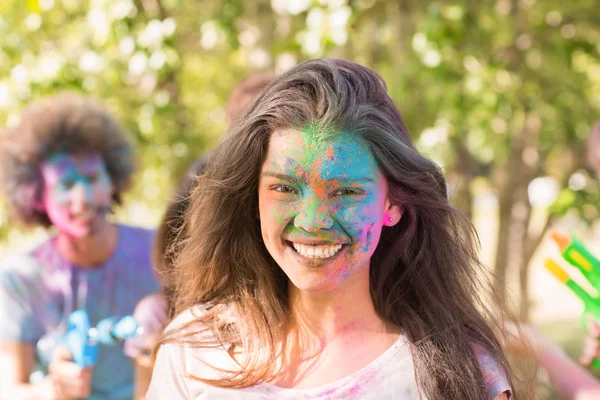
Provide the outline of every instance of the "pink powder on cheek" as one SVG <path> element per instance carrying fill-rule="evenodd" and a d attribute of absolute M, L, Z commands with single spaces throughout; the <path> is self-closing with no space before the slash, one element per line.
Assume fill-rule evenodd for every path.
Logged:
<path fill-rule="evenodd" d="M 71 220 L 70 211 L 64 206 L 51 201 L 45 202 L 45 207 L 48 217 L 54 226 L 60 231 L 72 237 L 82 237 L 88 233 L 88 229 L 83 229 Z"/>

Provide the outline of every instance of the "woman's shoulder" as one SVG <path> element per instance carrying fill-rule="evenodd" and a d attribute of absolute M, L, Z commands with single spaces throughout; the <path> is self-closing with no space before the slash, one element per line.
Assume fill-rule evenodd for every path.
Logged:
<path fill-rule="evenodd" d="M 190 353 L 199 354 L 197 353 L 209 354 L 213 353 L 219 355 L 224 352 L 227 356 L 230 346 L 228 343 L 222 343 L 213 328 L 216 324 L 212 318 L 207 318 L 209 313 L 219 311 L 217 318 L 221 319 L 223 314 L 227 310 L 214 310 L 204 306 L 195 306 L 187 309 L 174 317 L 165 329 L 164 334 L 169 339 L 168 342 L 185 349 Z"/>
<path fill-rule="evenodd" d="M 207 327 L 201 321 L 208 311 L 206 307 L 198 306 L 193 306 L 176 315 L 167 326 L 165 329 L 165 334 L 169 335 L 173 334 L 177 334 L 180 336 L 184 336 L 189 334 L 193 331 L 200 330 Z"/>
<path fill-rule="evenodd" d="M 206 374 L 207 356 L 200 350 L 189 343 L 195 338 L 192 330 L 196 319 L 192 309 L 188 309 L 176 316 L 165 329 L 163 336 L 167 338 L 158 348 L 151 381 L 146 398 L 150 400 L 172 397 L 195 399 L 205 391 L 205 384 L 190 377 Z"/>
<path fill-rule="evenodd" d="M 203 307 L 193 307 L 177 315 L 165 329 L 165 335 L 168 339 L 159 349 L 158 359 L 165 361 L 165 365 L 170 365 L 181 372 L 186 376 L 191 375 L 205 379 L 216 379 L 221 377 L 218 371 L 223 370 L 231 371 L 237 367 L 228 352 L 229 346 L 225 344 L 219 344 L 211 330 L 202 322 L 201 317 L 207 314 L 207 310 Z M 198 380 L 191 379 L 185 384 L 195 386 Z"/>
<path fill-rule="evenodd" d="M 213 315 L 221 321 L 232 322 L 235 320 L 234 314 L 229 307 L 222 305 L 194 305 L 175 315 L 167 328 L 168 329 L 180 329 L 188 325 L 194 328 L 199 328 L 206 327 L 206 318 L 209 314 Z"/>
<path fill-rule="evenodd" d="M 509 398 L 510 398 L 511 389 L 507 378 L 505 369 L 502 365 L 485 347 L 480 344 L 473 344 L 473 348 L 481 369 L 485 381 L 488 388 L 489 399 L 492 399 L 506 392 Z"/>

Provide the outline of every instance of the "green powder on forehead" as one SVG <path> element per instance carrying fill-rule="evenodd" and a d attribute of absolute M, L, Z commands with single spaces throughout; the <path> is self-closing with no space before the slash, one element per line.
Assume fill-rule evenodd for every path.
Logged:
<path fill-rule="evenodd" d="M 307 145 L 311 146 L 319 147 L 336 135 L 340 133 L 339 131 L 331 127 L 326 126 L 322 124 L 315 123 L 311 123 L 301 130 L 302 135 L 305 140 Z"/>
<path fill-rule="evenodd" d="M 304 140 L 305 149 L 300 158 L 300 162 L 306 165 L 310 165 L 314 164 L 317 158 L 321 157 L 332 144 L 332 138 L 339 134 L 340 132 L 330 127 L 328 127 L 322 124 L 314 123 L 306 125 L 301 131 L 301 135 Z"/>

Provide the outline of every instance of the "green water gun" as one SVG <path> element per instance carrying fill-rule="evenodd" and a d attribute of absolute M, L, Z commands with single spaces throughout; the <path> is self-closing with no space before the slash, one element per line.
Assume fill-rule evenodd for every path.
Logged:
<path fill-rule="evenodd" d="M 585 247 L 580 240 L 574 237 L 570 238 L 557 232 L 551 234 L 552 239 L 557 243 L 562 253 L 563 258 L 572 265 L 577 268 L 596 290 L 600 294 L 600 261 L 591 254 Z M 600 299 L 597 294 L 591 294 L 570 278 L 567 272 L 551 259 L 545 260 L 545 266 L 555 277 L 566 285 L 584 304 L 584 312 L 582 317 L 584 326 L 587 330 L 586 320 L 589 315 L 600 322 Z M 592 362 L 592 368 L 596 369 L 600 369 L 600 359 L 597 359 Z"/>
<path fill-rule="evenodd" d="M 594 288 L 600 292 L 600 261 L 596 258 L 588 251 L 580 240 L 575 237 L 570 238 L 557 232 L 553 232 L 551 235 L 552 239 L 557 243 L 562 253 L 563 258 L 572 265 L 579 269 L 586 279 L 591 283 Z"/>

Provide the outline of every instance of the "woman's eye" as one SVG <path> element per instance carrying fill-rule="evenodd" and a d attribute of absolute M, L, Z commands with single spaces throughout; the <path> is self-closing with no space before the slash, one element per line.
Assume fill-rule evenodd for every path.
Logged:
<path fill-rule="evenodd" d="M 296 189 L 290 186 L 286 185 L 279 185 L 275 187 L 274 186 L 274 190 L 280 193 L 288 193 L 293 194 L 297 193 Z"/>
<path fill-rule="evenodd" d="M 334 193 L 335 196 L 345 197 L 362 194 L 363 192 L 357 189 L 347 188 L 341 188 Z"/>

